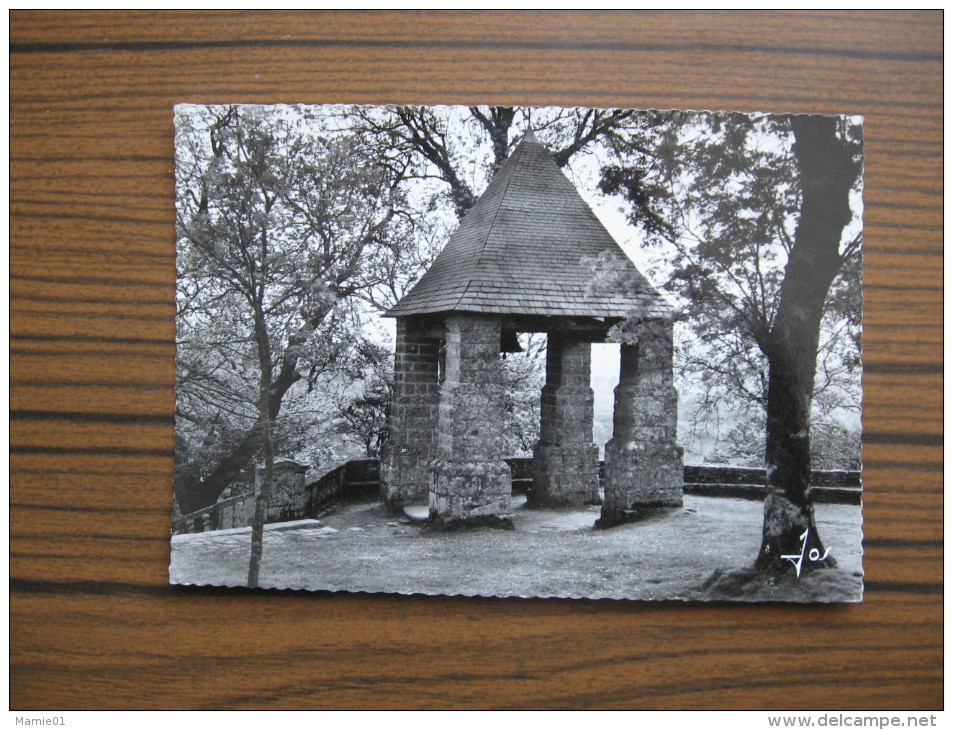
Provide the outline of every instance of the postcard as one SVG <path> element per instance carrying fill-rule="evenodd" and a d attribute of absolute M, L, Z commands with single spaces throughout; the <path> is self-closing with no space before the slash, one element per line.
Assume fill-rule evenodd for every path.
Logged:
<path fill-rule="evenodd" d="M 175 461 L 170 574 L 171 584 L 464 596 L 824 602 L 862 601 L 861 371 L 863 124 L 861 117 L 701 111 L 463 106 L 178 105 L 175 109 L 177 239 Z"/>

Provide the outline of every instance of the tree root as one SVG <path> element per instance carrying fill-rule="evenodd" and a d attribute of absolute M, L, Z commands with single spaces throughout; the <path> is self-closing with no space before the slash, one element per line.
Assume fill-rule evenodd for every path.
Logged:
<path fill-rule="evenodd" d="M 860 602 L 862 595 L 862 574 L 848 572 L 831 565 L 824 565 L 822 569 L 816 568 L 798 577 L 793 570 L 786 571 L 764 570 L 752 566 L 739 569 L 716 569 L 699 588 L 704 598 L 712 600 L 761 601 L 829 602 Z"/>

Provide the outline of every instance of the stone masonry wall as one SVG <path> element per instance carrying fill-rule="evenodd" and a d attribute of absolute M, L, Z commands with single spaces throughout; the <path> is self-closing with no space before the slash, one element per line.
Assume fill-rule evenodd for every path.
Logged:
<path fill-rule="evenodd" d="M 534 446 L 533 479 L 533 503 L 542 506 L 567 506 L 599 503 L 599 479 L 598 448 L 592 442 L 594 396 L 590 387 L 591 343 L 550 333 L 547 345 L 546 381 L 541 394 L 540 441 Z"/>
<path fill-rule="evenodd" d="M 272 476 L 272 486 L 266 513 L 266 521 L 281 521 L 295 519 L 305 511 L 308 499 L 308 495 L 305 485 L 305 474 L 309 468 L 305 465 L 286 460 L 275 461 Z M 263 478 L 264 467 L 257 467 L 256 480 L 261 472 Z"/>
<path fill-rule="evenodd" d="M 502 431 L 504 398 L 499 358 L 501 331 L 500 317 L 454 314 L 446 318 L 446 377 L 440 388 L 436 454 L 432 467 L 429 500 L 431 518 L 445 523 L 499 515 L 508 511 L 511 492 L 511 468 L 504 462 Z"/>
<path fill-rule="evenodd" d="M 430 477 L 429 465 L 435 455 L 436 431 L 438 418 L 439 386 L 438 375 L 441 343 L 439 339 L 425 336 L 415 322 L 406 318 L 397 318 L 394 392 L 388 419 L 388 439 L 382 460 L 380 473 L 383 501 L 394 510 L 408 504 L 427 502 Z"/>
<path fill-rule="evenodd" d="M 636 343 L 621 345 L 620 382 L 615 391 L 615 404 L 613 438 L 606 444 L 605 467 L 605 497 L 600 523 L 607 526 L 626 521 L 630 511 L 648 507 L 681 505 L 683 490 L 683 448 L 677 444 L 677 395 L 673 385 L 672 362 L 672 322 L 664 320 L 652 320 L 639 324 Z"/>

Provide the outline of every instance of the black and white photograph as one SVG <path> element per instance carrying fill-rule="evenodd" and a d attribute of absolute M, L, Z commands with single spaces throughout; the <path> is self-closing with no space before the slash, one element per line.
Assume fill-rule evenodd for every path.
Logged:
<path fill-rule="evenodd" d="M 863 121 L 859 116 L 546 107 L 179 104 L 174 110 L 176 199 L 176 394 L 170 583 L 182 585 L 462 596 L 702 601 L 860 602 L 863 595 L 861 458 Z"/>

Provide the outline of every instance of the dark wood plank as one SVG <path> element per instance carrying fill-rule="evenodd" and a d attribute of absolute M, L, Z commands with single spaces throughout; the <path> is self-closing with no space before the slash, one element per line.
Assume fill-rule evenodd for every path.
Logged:
<path fill-rule="evenodd" d="M 11 704 L 12 708 L 235 708 L 454 707 L 932 709 L 942 707 L 942 14 L 938 12 L 637 13 L 515 12 L 153 13 L 13 11 L 10 20 L 11 390 Z M 492 600 L 178 589 L 167 586 L 172 464 L 174 233 L 172 106 L 177 102 L 494 103 L 696 108 L 863 114 L 866 120 L 864 362 L 865 602 L 851 606 L 697 605 L 582 601 Z"/>

